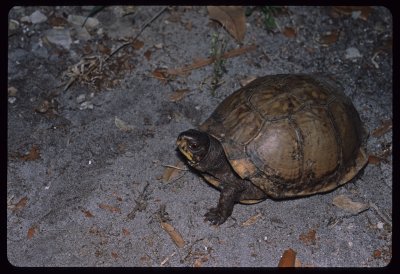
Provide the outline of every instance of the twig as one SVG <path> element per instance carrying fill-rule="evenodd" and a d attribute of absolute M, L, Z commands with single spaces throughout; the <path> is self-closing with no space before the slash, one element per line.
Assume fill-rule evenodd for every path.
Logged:
<path fill-rule="evenodd" d="M 215 57 L 209 57 L 211 58 L 202 59 L 198 60 L 191 64 L 177 69 L 169 69 L 168 68 L 167 73 L 171 75 L 178 75 L 185 74 L 186 72 L 206 66 L 216 61 L 218 59 Z M 245 46 L 240 48 L 234 49 L 223 54 L 220 58 L 221 59 L 226 59 L 238 56 L 240 55 L 256 49 L 258 47 L 255 45 L 251 45 L 249 46 Z"/>
<path fill-rule="evenodd" d="M 136 212 L 145 209 L 146 206 L 145 201 L 146 198 L 148 194 L 147 193 L 147 189 L 149 185 L 149 182 L 147 182 L 139 196 L 137 200 L 135 200 L 136 205 L 135 206 L 133 209 L 127 216 L 128 219 L 133 220 L 135 217 Z"/>
<path fill-rule="evenodd" d="M 171 165 L 162 165 L 163 167 L 167 167 L 179 170 L 185 171 L 189 171 L 189 169 L 186 169 Z"/>

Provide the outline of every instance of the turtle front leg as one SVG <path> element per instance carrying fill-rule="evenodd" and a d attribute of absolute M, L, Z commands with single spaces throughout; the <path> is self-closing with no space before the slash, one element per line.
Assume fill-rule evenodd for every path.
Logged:
<path fill-rule="evenodd" d="M 213 225 L 220 225 L 224 223 L 229 216 L 231 216 L 235 203 L 238 202 L 240 195 L 241 191 L 234 187 L 226 187 L 221 190 L 221 192 L 218 204 L 216 208 L 211 208 L 205 215 L 205 220 L 210 222 Z"/>

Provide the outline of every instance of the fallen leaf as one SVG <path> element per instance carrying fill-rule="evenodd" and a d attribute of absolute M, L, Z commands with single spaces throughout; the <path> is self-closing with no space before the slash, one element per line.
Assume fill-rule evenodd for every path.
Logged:
<path fill-rule="evenodd" d="M 360 11 L 361 13 L 359 17 L 361 19 L 365 21 L 369 19 L 368 18 L 372 10 L 373 9 L 369 6 L 333 6 L 332 8 L 334 12 L 338 13 L 340 15 L 352 15 L 354 11 L 355 12 Z"/>
<path fill-rule="evenodd" d="M 175 90 L 171 95 L 170 93 L 169 99 L 170 101 L 175 102 L 182 100 L 189 92 L 190 90 L 186 88 L 186 89 Z"/>
<path fill-rule="evenodd" d="M 152 74 L 156 79 L 160 80 L 164 83 L 166 83 L 166 80 L 168 80 L 168 76 L 170 73 L 165 69 L 160 68 L 156 68 L 152 73 Z"/>
<path fill-rule="evenodd" d="M 167 72 L 168 75 L 183 75 L 188 73 L 189 71 L 203 67 L 213 63 L 216 59 L 214 58 L 207 58 L 203 59 L 196 59 L 192 64 L 184 66 L 184 67 L 176 69 L 168 69 Z M 240 55 L 256 49 L 258 47 L 255 45 L 251 45 L 249 46 L 242 46 L 244 47 L 234 49 L 224 53 L 221 57 L 221 59 L 226 59 L 238 56 Z"/>
<path fill-rule="evenodd" d="M 144 54 L 144 55 L 148 62 L 150 60 L 152 52 L 149 50 L 147 50 Z"/>
<path fill-rule="evenodd" d="M 185 23 L 184 26 L 188 31 L 191 31 L 192 29 L 192 23 L 193 22 L 189 21 Z"/>
<path fill-rule="evenodd" d="M 184 239 L 182 237 L 178 231 L 176 231 L 174 227 L 168 223 L 166 222 L 161 222 L 161 226 L 169 235 L 175 244 L 177 246 L 180 248 L 184 247 L 185 243 Z"/>
<path fill-rule="evenodd" d="M 98 44 L 98 46 L 97 47 L 99 52 L 106 55 L 110 55 L 112 51 L 110 50 L 112 49 L 102 44 Z"/>
<path fill-rule="evenodd" d="M 316 231 L 314 229 L 310 229 L 307 233 L 301 234 L 298 239 L 307 245 L 315 245 L 316 243 Z"/>
<path fill-rule="evenodd" d="M 83 212 L 85 217 L 91 218 L 95 216 L 89 211 L 87 210 L 82 210 L 84 209 L 80 210 Z"/>
<path fill-rule="evenodd" d="M 110 211 L 112 213 L 121 213 L 121 209 L 113 206 L 101 203 L 100 205 L 99 203 L 99 208 Z"/>
<path fill-rule="evenodd" d="M 122 131 L 126 132 L 130 132 L 130 131 L 134 130 L 134 126 L 132 126 L 128 124 L 122 120 L 117 117 L 115 117 L 115 123 L 116 127 Z"/>
<path fill-rule="evenodd" d="M 358 202 L 354 202 L 348 197 L 344 195 L 337 195 L 333 200 L 333 204 L 338 207 L 344 210 L 353 214 L 357 214 L 362 212 L 368 209 L 369 207 L 369 205 L 362 203 Z"/>
<path fill-rule="evenodd" d="M 193 265 L 193 267 L 202 267 L 203 263 L 207 262 L 209 259 L 209 255 L 207 254 L 208 255 L 204 255 L 199 258 L 196 259 Z"/>
<path fill-rule="evenodd" d="M 319 38 L 318 41 L 321 45 L 327 47 L 331 45 L 332 44 L 336 43 L 337 39 L 338 39 L 340 32 L 341 31 L 332 31 L 327 33 L 326 33 Z"/>
<path fill-rule="evenodd" d="M 117 252 L 112 251 L 111 254 L 114 259 L 117 259 L 119 256 Z"/>
<path fill-rule="evenodd" d="M 11 86 L 12 87 L 8 87 L 8 96 L 11 97 L 15 97 L 17 95 L 17 91 L 18 91 L 15 87 Z"/>
<path fill-rule="evenodd" d="M 137 39 L 136 38 L 134 42 L 133 40 L 132 46 L 135 50 L 139 50 L 140 49 L 144 46 L 144 42 L 141 41 Z"/>
<path fill-rule="evenodd" d="M 382 253 L 381 251 L 377 249 L 378 250 L 374 250 L 373 255 L 374 258 L 378 258 L 381 257 Z"/>
<path fill-rule="evenodd" d="M 369 155 L 368 158 L 368 163 L 370 164 L 377 165 L 381 162 L 385 160 L 384 158 L 374 155 Z"/>
<path fill-rule="evenodd" d="M 207 6 L 208 11 L 210 19 L 217 21 L 222 24 L 225 28 L 234 38 L 240 42 L 244 39 L 246 28 L 245 8 L 241 6 Z"/>
<path fill-rule="evenodd" d="M 37 226 L 35 225 L 33 226 L 28 229 L 27 236 L 28 240 L 29 240 L 36 234 L 37 230 Z"/>
<path fill-rule="evenodd" d="M 286 37 L 290 38 L 294 38 L 297 34 L 295 30 L 296 29 L 294 29 L 290 27 L 285 27 L 282 32 Z"/>
<path fill-rule="evenodd" d="M 249 226 L 254 224 L 262 215 L 263 214 L 259 213 L 258 214 L 251 217 L 249 219 L 242 223 L 242 226 Z"/>
<path fill-rule="evenodd" d="M 165 169 L 161 178 L 162 182 L 166 183 L 173 180 L 173 179 L 178 178 L 182 171 L 185 167 L 185 165 L 182 161 L 178 161 L 175 165 L 176 166 L 167 166 Z"/>
<path fill-rule="evenodd" d="M 26 197 L 21 198 L 16 204 L 12 205 L 12 211 L 14 212 L 22 210 L 27 204 L 28 200 L 29 199 L 25 196 Z"/>
<path fill-rule="evenodd" d="M 383 121 L 381 126 L 373 131 L 371 134 L 374 137 L 379 137 L 383 135 L 391 130 L 393 126 L 392 121 L 390 118 L 389 120 L 387 120 Z"/>
<path fill-rule="evenodd" d="M 28 154 L 21 156 L 20 157 L 21 160 L 28 161 L 32 161 L 36 160 L 40 158 L 40 151 L 38 146 L 37 145 L 33 145 Z"/>
<path fill-rule="evenodd" d="M 278 267 L 293 267 L 295 266 L 296 252 L 290 248 L 286 250 L 285 250 L 279 262 Z"/>
<path fill-rule="evenodd" d="M 130 235 L 130 231 L 128 229 L 124 228 L 122 228 L 122 232 L 124 236 L 129 236 Z"/>
<path fill-rule="evenodd" d="M 42 100 L 35 109 L 36 112 L 41 113 L 45 113 L 50 109 L 51 105 L 49 101 L 45 99 L 46 100 Z"/>
<path fill-rule="evenodd" d="M 296 257 L 295 260 L 295 265 L 293 266 L 297 267 L 301 267 L 302 265 L 300 260 Z"/>

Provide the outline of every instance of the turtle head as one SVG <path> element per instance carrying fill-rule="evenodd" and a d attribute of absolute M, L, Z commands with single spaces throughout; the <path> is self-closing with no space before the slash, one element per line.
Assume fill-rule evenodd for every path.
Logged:
<path fill-rule="evenodd" d="M 194 167 L 205 158 L 208 153 L 210 145 L 210 139 L 207 133 L 192 129 L 183 132 L 179 135 L 176 143 L 180 151 L 187 159 L 189 164 Z"/>

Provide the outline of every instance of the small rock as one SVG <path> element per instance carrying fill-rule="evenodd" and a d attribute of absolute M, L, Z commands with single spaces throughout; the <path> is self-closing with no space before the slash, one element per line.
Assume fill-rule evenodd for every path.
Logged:
<path fill-rule="evenodd" d="M 85 94 L 82 94 L 78 96 L 76 100 L 78 104 L 80 104 L 86 100 L 86 98 Z"/>
<path fill-rule="evenodd" d="M 23 16 L 20 20 L 21 22 L 26 23 L 32 23 L 31 20 L 30 16 Z"/>
<path fill-rule="evenodd" d="M 358 19 L 360 16 L 362 12 L 359 10 L 357 11 L 353 11 L 352 14 L 352 18 L 354 19 Z"/>
<path fill-rule="evenodd" d="M 98 19 L 91 17 L 87 18 L 87 21 L 86 18 L 87 17 L 75 15 L 69 15 L 67 20 L 72 24 L 80 26 L 82 26 L 84 22 L 85 22 L 85 23 L 84 27 L 89 31 L 97 28 L 99 24 L 99 23 Z M 85 21 L 86 19 L 86 22 Z"/>
<path fill-rule="evenodd" d="M 68 50 L 70 49 L 70 44 L 71 46 L 72 40 L 70 35 L 70 31 L 67 29 L 51 29 L 47 31 L 46 36 L 45 36 L 50 43 L 60 46 Z"/>
<path fill-rule="evenodd" d="M 79 108 L 81 110 L 89 109 L 93 109 L 94 107 L 93 103 L 89 101 L 86 101 L 82 103 L 81 104 Z"/>
<path fill-rule="evenodd" d="M 347 48 L 345 53 L 345 57 L 346 59 L 350 59 L 361 58 L 362 56 L 357 48 L 353 47 L 349 47 L 351 48 Z"/>
<path fill-rule="evenodd" d="M 8 100 L 9 103 L 12 104 L 16 101 L 16 97 L 9 97 Z"/>
<path fill-rule="evenodd" d="M 8 90 L 8 96 L 11 97 L 15 97 L 17 93 L 17 89 L 14 87 L 9 87 Z"/>
<path fill-rule="evenodd" d="M 383 229 L 384 227 L 384 223 L 382 222 L 378 222 L 377 225 L 378 230 L 379 229 Z"/>
<path fill-rule="evenodd" d="M 47 19 L 47 17 L 42 13 L 38 10 L 34 12 L 30 15 L 30 20 L 32 24 L 38 24 L 46 21 Z"/>
<path fill-rule="evenodd" d="M 8 26 L 8 30 L 11 31 L 15 31 L 17 28 L 18 30 L 18 28 L 20 24 L 18 21 L 11 19 L 10 20 Z"/>

